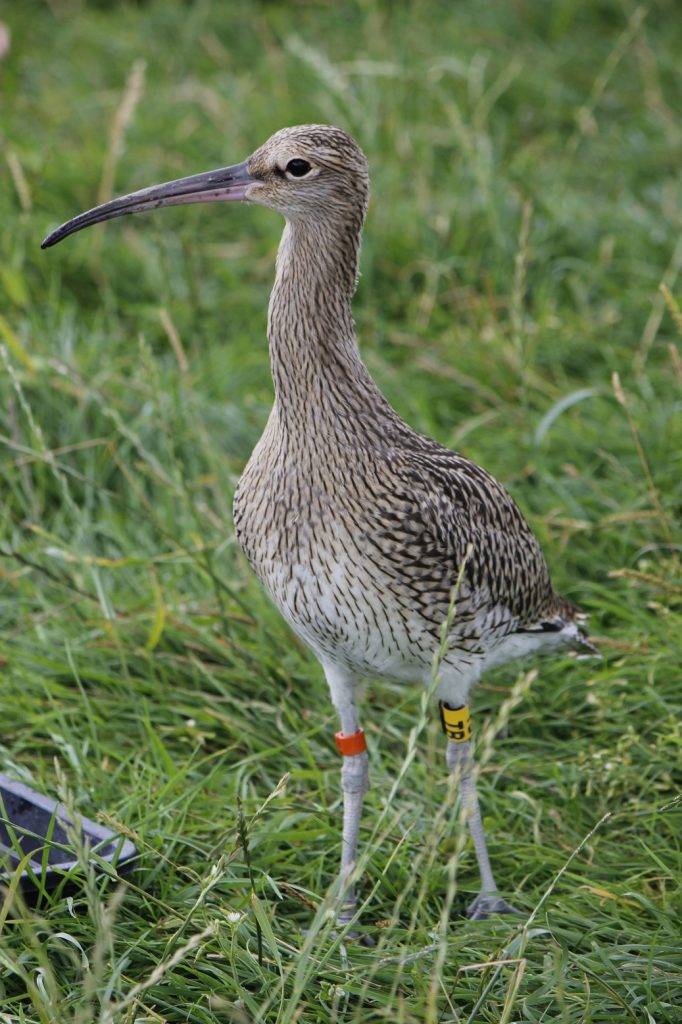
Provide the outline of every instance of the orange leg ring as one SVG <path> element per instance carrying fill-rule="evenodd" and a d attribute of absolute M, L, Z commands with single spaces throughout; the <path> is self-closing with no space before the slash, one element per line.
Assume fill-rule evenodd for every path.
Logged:
<path fill-rule="evenodd" d="M 364 730 L 360 729 L 352 735 L 345 735 L 341 732 L 335 733 L 335 740 L 337 748 L 340 754 L 344 756 L 357 755 L 367 750 Z"/>

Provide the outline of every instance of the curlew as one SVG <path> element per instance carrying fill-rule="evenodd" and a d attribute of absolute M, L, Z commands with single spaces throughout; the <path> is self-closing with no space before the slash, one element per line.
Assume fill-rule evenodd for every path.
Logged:
<path fill-rule="evenodd" d="M 437 687 L 441 721 L 447 738 L 446 764 L 457 777 L 480 871 L 480 892 L 466 911 L 471 919 L 514 910 L 498 892 L 488 854 L 474 781 L 468 704 L 470 689 L 487 669 L 527 654 L 564 649 L 591 651 L 578 608 L 555 592 L 540 547 L 513 499 L 486 470 L 408 427 L 384 398 L 360 357 L 351 309 L 357 281 L 360 241 L 369 196 L 368 161 L 348 133 L 332 126 L 306 125 L 281 129 L 243 163 L 146 188 L 97 207 L 65 223 L 44 239 L 44 248 L 96 222 L 164 206 L 200 202 L 244 200 L 274 209 L 285 217 L 268 314 L 268 337 L 275 401 L 264 432 L 243 473 L 233 501 L 236 535 L 249 561 L 291 628 L 311 648 L 322 666 L 341 725 L 335 739 L 342 758 L 343 821 L 338 922 L 345 925 L 356 916 L 355 867 L 363 799 L 368 787 L 368 756 L 357 708 L 358 682 L 368 677 L 429 685 L 443 625 L 448 622 Z M 453 589 L 458 580 L 456 614 L 448 618 Z"/>

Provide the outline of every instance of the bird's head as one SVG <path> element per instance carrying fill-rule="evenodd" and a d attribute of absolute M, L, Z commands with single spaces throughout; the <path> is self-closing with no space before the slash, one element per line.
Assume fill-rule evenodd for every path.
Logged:
<path fill-rule="evenodd" d="M 321 125 L 303 125 L 281 129 L 242 163 L 149 187 L 100 205 L 68 221 L 47 236 L 41 246 L 46 249 L 71 234 L 101 221 L 166 206 L 202 202 L 245 200 L 277 210 L 290 221 L 333 221 L 340 223 L 356 222 L 364 217 L 369 193 L 367 162 L 361 149 L 349 134 L 336 127 Z"/>
<path fill-rule="evenodd" d="M 248 190 L 247 199 L 278 211 L 290 220 L 339 218 L 365 211 L 369 192 L 367 161 L 361 149 L 350 135 L 339 128 L 323 125 L 303 125 L 283 129 L 277 132 L 244 163 L 255 182 Z"/>

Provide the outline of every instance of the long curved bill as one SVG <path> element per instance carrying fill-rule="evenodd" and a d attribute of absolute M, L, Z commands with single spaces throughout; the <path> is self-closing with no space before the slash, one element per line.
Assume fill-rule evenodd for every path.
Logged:
<path fill-rule="evenodd" d="M 244 200 L 249 186 L 256 181 L 248 172 L 244 162 L 233 166 L 198 174 L 143 189 L 98 206 L 66 222 L 49 234 L 41 244 L 42 249 L 52 246 L 73 233 L 97 223 L 121 216 L 143 212 L 165 206 L 204 202 Z"/>

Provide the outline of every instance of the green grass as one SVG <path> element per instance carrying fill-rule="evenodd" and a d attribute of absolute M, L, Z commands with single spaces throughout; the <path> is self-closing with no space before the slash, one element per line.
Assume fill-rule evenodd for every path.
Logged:
<path fill-rule="evenodd" d="M 130 6 L 50 0 L 13 5 L 1 15 L 12 31 L 12 49 L 1 63 L 0 314 L 0 556 L 1 769 L 134 836 L 142 857 L 125 885 L 83 868 L 77 886 L 27 908 L 8 898 L 0 914 L 0 1021 L 5 1022 L 461 1022 L 675 1022 L 682 1002 L 679 781 L 680 773 L 681 335 L 672 313 L 680 297 L 681 21 L 673 1 L 644 9 L 618 2 L 382 4 L 153 3 Z M 363 707 L 373 777 L 362 833 L 364 919 L 378 939 L 374 948 L 341 943 L 329 918 L 339 846 L 340 800 L 334 717 L 318 667 L 264 596 L 235 544 L 229 506 L 234 484 L 265 422 L 272 395 L 265 344 L 265 311 L 281 223 L 265 209 L 209 207 L 169 210 L 87 231 L 46 254 L 38 246 L 48 229 L 106 196 L 242 159 L 281 125 L 315 120 L 338 122 L 356 134 L 371 160 L 373 190 L 355 311 L 365 359 L 393 404 L 410 423 L 482 463 L 508 485 L 542 540 L 557 588 L 589 610 L 603 661 L 547 660 L 490 674 L 475 693 L 482 804 L 499 886 L 531 918 L 470 924 L 461 916 L 477 885 L 476 863 L 445 775 L 443 742 L 434 707 L 421 708 L 419 690 L 369 684 Z"/>

